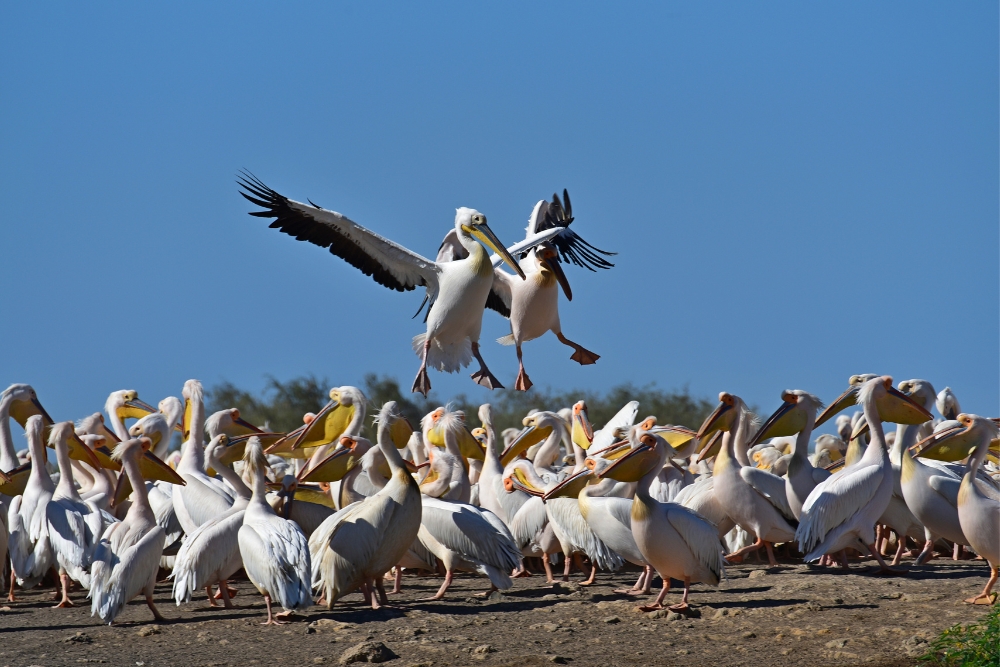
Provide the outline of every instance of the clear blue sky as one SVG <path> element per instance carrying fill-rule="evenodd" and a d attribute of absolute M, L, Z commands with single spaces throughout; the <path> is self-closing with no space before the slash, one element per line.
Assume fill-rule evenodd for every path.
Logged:
<path fill-rule="evenodd" d="M 327 252 L 268 229 L 238 194 L 234 174 L 245 167 L 290 198 L 311 199 L 431 257 L 460 205 L 479 208 L 506 242 L 518 240 L 533 203 L 565 187 L 572 194 L 579 232 L 594 245 L 619 251 L 616 269 L 596 274 L 569 268 L 576 299 L 560 306 L 565 333 L 603 356 L 596 366 L 580 368 L 552 336 L 525 345 L 525 363 L 537 386 L 605 388 L 626 381 L 689 389 L 698 396 L 734 391 L 769 414 L 783 388 L 803 388 L 831 401 L 852 373 L 873 372 L 952 386 L 966 411 L 1000 414 L 998 223 L 998 12 L 996 3 L 662 3 L 639 6 L 538 3 L 210 3 L 5 3 L 0 13 L 0 282 L 2 293 L 0 384 L 31 382 L 57 421 L 100 410 L 109 391 L 130 387 L 154 403 L 192 377 L 260 389 L 267 373 L 285 379 L 312 372 L 337 384 L 359 384 L 365 372 L 389 373 L 408 388 L 419 364 L 409 347 L 421 294 L 389 292 Z M 500 379 L 512 387 L 517 367 L 514 350 L 491 342 L 508 331 L 505 320 L 487 312 L 483 354 Z M 490 397 L 468 379 L 431 374 L 437 396 Z"/>

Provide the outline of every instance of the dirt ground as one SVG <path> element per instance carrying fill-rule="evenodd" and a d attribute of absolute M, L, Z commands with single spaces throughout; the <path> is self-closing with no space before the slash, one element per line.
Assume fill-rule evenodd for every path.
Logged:
<path fill-rule="evenodd" d="M 133 601 L 112 628 L 92 619 L 82 591 L 75 592 L 76 609 L 52 609 L 51 588 L 22 592 L 19 602 L 4 605 L 0 614 L 0 664 L 12 667 L 99 664 L 144 667 L 164 665 L 291 665 L 338 664 L 348 649 L 363 642 L 381 642 L 399 657 L 387 664 L 405 666 L 569 664 L 575 666 L 640 665 L 911 665 L 933 637 L 947 626 L 978 620 L 988 608 L 965 605 L 960 601 L 981 589 L 989 573 L 984 562 L 939 560 L 909 570 L 909 576 L 892 579 L 869 575 L 875 568 L 856 563 L 850 573 L 790 564 L 771 569 L 761 565 L 729 566 L 728 579 L 717 589 L 699 585 L 692 588 L 693 618 L 635 612 L 635 600 L 612 592 L 615 587 L 630 587 L 636 573 L 600 574 L 596 586 L 580 588 L 578 572 L 570 583 L 547 587 L 542 576 L 516 580 L 514 588 L 489 601 L 472 596 L 486 587 L 486 578 L 460 575 L 444 601 L 418 601 L 438 589 L 440 578 L 404 576 L 404 593 L 391 599 L 393 607 L 376 612 L 364 607 L 359 594 L 350 595 L 333 612 L 315 606 L 285 626 L 262 627 L 264 602 L 247 581 L 237 581 L 237 609 L 208 609 L 204 595 L 179 609 L 169 600 L 170 582 L 158 584 L 156 602 L 169 622 L 154 625 L 143 601 Z M 677 603 L 680 594 L 671 592 L 667 603 Z"/>

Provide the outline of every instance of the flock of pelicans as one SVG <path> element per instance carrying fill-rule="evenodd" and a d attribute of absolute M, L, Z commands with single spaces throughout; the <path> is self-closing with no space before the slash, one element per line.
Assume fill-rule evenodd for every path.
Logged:
<path fill-rule="evenodd" d="M 266 600 L 268 625 L 316 602 L 330 607 L 343 596 L 359 590 L 374 609 L 387 603 L 386 578 L 398 593 L 404 574 L 445 576 L 433 600 L 444 597 L 456 571 L 480 572 L 490 580 L 490 591 L 507 588 L 531 566 L 544 568 L 548 582 L 554 581 L 553 564 L 563 559 L 563 580 L 589 560 L 589 584 L 600 570 L 618 570 L 627 560 L 642 570 L 629 595 L 649 594 L 655 574 L 663 579 L 662 591 L 643 611 L 662 609 L 672 578 L 684 584 L 683 598 L 671 610 L 686 610 L 691 582 L 718 585 L 726 564 L 762 547 L 775 564 L 775 545 L 788 557 L 846 569 L 851 558 L 874 557 L 882 574 L 902 574 L 892 566 L 911 556 L 920 564 L 942 553 L 958 559 L 967 548 L 990 565 L 990 581 L 969 603 L 992 604 L 1000 557 L 1000 499 L 997 420 L 962 413 L 950 388 L 938 393 L 923 379 L 894 384 L 889 376 L 858 375 L 826 411 L 816 397 L 799 389 L 783 392 L 781 406 L 760 427 L 743 401 L 728 392 L 697 431 L 638 417 L 639 403 L 630 402 L 598 432 L 592 427 L 584 400 L 557 412 L 531 411 L 521 428 L 495 432 L 489 403 L 480 407 L 477 426 L 463 413 L 438 407 L 414 429 L 390 401 L 375 416 L 376 443 L 361 436 L 369 405 L 359 388 L 332 388 L 329 403 L 290 433 L 269 433 L 243 420 L 235 408 L 206 416 L 201 382 L 188 380 L 180 398 L 166 397 L 153 409 L 129 389 L 111 393 L 104 410 L 74 422 L 53 422 L 30 385 L 13 384 L 0 395 L 0 498 L 3 505 L 0 556 L 11 564 L 10 598 L 57 572 L 59 607 L 70 606 L 73 581 L 89 591 L 92 614 L 111 624 L 129 601 L 142 593 L 155 618 L 162 619 L 151 597 L 158 578 L 168 571 L 177 605 L 205 590 L 209 604 L 231 606 L 229 580 L 241 567 Z M 856 403 L 862 410 L 836 418 L 838 436 L 821 435 L 809 453 L 814 428 Z M 24 426 L 28 450 L 15 451 L 9 419 Z M 184 434 L 180 451 L 168 452 L 174 431 Z M 945 419 L 931 420 L 934 405 Z M 886 435 L 883 421 L 898 424 Z"/>

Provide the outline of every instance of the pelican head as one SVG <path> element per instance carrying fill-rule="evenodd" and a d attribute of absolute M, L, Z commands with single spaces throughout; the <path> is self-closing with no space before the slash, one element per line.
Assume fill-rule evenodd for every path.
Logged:
<path fill-rule="evenodd" d="M 496 253 L 523 279 L 525 278 L 524 272 L 487 224 L 486 216 L 475 209 L 461 207 L 456 210 L 455 227 L 460 239 L 477 239 Z"/>
<path fill-rule="evenodd" d="M 920 424 L 933 418 L 929 412 L 912 398 L 894 388 L 892 384 L 893 380 L 891 376 L 880 376 L 867 381 L 861 386 L 857 393 L 857 403 L 864 404 L 873 401 L 878 411 L 879 418 L 885 421 L 901 424 Z M 858 437 L 868 426 L 866 422 L 859 421 L 855 426 L 850 439 Z"/>
<path fill-rule="evenodd" d="M 184 384 L 182 391 L 182 396 L 184 400 L 184 407 L 182 423 L 182 433 L 185 440 L 189 439 L 192 422 L 192 411 L 195 404 L 203 403 L 204 397 L 204 392 L 201 382 L 195 379 L 189 379 Z"/>
<path fill-rule="evenodd" d="M 46 426 L 51 426 L 54 422 L 41 405 L 33 388 L 27 384 L 12 384 L 0 394 L 0 406 L 6 407 L 10 415 L 24 428 L 28 418 L 34 415 L 41 416 Z"/>
<path fill-rule="evenodd" d="M 308 420 L 296 437 L 292 446 L 293 450 L 315 447 L 329 444 L 347 431 L 358 409 L 364 416 L 368 401 L 361 390 L 352 386 L 333 387 L 328 393 L 330 401 L 312 418 Z"/>
<path fill-rule="evenodd" d="M 540 270 L 549 272 L 555 277 L 562 289 L 568 301 L 572 301 L 572 291 L 565 273 L 562 268 L 558 253 L 554 246 L 546 242 L 539 245 L 533 250 L 533 254 Z"/>
<path fill-rule="evenodd" d="M 738 397 L 727 392 L 719 392 L 719 404 L 716 408 L 703 423 L 697 434 L 697 439 L 702 440 L 715 431 L 730 431 L 734 422 L 742 406 L 742 400 Z"/>
<path fill-rule="evenodd" d="M 956 461 L 975 454 L 978 448 L 982 448 L 980 455 L 984 455 L 987 448 L 1000 437 L 1000 428 L 994 420 L 972 414 L 960 413 L 955 421 L 948 421 L 949 427 L 940 429 L 911 448 L 912 455 L 948 461 Z"/>
<path fill-rule="evenodd" d="M 152 441 L 153 450 L 158 449 L 161 442 L 169 440 L 170 434 L 170 428 L 168 419 L 163 413 L 155 412 L 143 417 L 130 427 L 128 432 L 133 438 L 146 437 Z"/>
<path fill-rule="evenodd" d="M 850 376 L 848 383 L 848 388 L 823 411 L 816 419 L 814 428 L 818 428 L 823 423 L 840 412 L 857 403 L 857 394 L 861 386 L 866 382 L 877 377 L 875 374 L 860 374 Z"/>
<path fill-rule="evenodd" d="M 53 425 L 49 433 L 48 440 L 49 447 L 65 446 L 70 457 L 87 463 L 95 469 L 100 469 L 101 465 L 93 450 L 85 444 L 76 433 L 72 421 L 65 421 Z"/>
<path fill-rule="evenodd" d="M 521 421 L 524 427 L 501 454 L 501 465 L 505 466 L 522 453 L 528 450 L 531 446 L 539 443 L 549 437 L 555 428 L 565 428 L 565 422 L 555 413 L 543 411 L 539 411 L 528 415 Z"/>
<path fill-rule="evenodd" d="M 594 439 L 594 433 L 585 402 L 582 400 L 576 403 L 572 408 L 571 429 L 572 442 L 584 450 L 588 450 Z"/>
<path fill-rule="evenodd" d="M 132 418 L 139 419 L 149 414 L 156 412 L 156 409 L 139 399 L 136 390 L 119 390 L 111 393 L 105 403 L 105 410 L 109 415 L 114 414 L 123 421 L 128 418 Z"/>
<path fill-rule="evenodd" d="M 816 412 L 822 408 L 822 403 L 817 397 L 802 390 L 784 390 L 781 395 L 783 403 L 768 419 L 748 443 L 751 448 L 768 438 L 794 435 L 805 429 L 807 425 L 815 420 Z"/>
<path fill-rule="evenodd" d="M 652 469 L 657 466 L 662 467 L 664 461 L 675 452 L 666 440 L 653 432 L 637 432 L 638 443 L 613 463 L 597 473 L 600 478 L 609 478 L 623 482 L 636 482 Z"/>
<path fill-rule="evenodd" d="M 913 399 L 915 402 L 928 411 L 935 405 L 936 395 L 934 388 L 928 381 L 920 379 L 910 379 L 912 380 L 901 381 L 898 385 L 899 391 Z"/>
<path fill-rule="evenodd" d="M 957 398 L 950 387 L 946 387 L 936 396 L 936 407 L 944 419 L 949 420 L 955 420 L 961 412 L 960 406 Z"/>
<path fill-rule="evenodd" d="M 209 416 L 206 420 L 206 430 L 210 439 L 223 432 L 230 437 L 262 432 L 259 429 L 241 418 L 238 408 L 231 408 L 218 411 Z"/>

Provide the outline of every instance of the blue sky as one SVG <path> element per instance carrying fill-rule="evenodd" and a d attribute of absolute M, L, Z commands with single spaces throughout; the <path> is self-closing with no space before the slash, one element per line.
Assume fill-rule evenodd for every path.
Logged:
<path fill-rule="evenodd" d="M 966 411 L 998 415 L 998 306 L 998 11 L 995 3 L 744 3 L 627 5 L 561 4 L 219 3 L 5 3 L 0 22 L 0 192 L 0 282 L 3 286 L 0 383 L 31 382 L 55 419 L 77 418 L 101 408 L 109 391 L 132 387 L 149 402 L 177 394 L 188 377 L 261 389 L 267 374 L 286 379 L 311 372 L 336 384 L 357 384 L 367 371 L 395 376 L 407 388 L 419 365 L 409 341 L 422 328 L 411 317 L 422 295 L 391 293 L 325 251 L 270 230 L 238 195 L 234 175 L 245 167 L 285 195 L 329 207 L 430 257 L 461 205 L 481 209 L 503 241 L 516 241 L 536 200 L 569 188 L 580 234 L 597 246 L 618 251 L 615 269 L 597 274 L 569 268 L 575 299 L 560 306 L 565 334 L 603 356 L 596 366 L 578 367 L 552 336 L 525 345 L 525 365 L 537 386 L 605 388 L 624 381 L 688 388 L 697 396 L 734 391 L 769 414 L 783 388 L 803 388 L 831 401 L 852 373 L 873 372 L 952 386 Z M 491 342 L 509 330 L 504 319 L 486 313 L 483 356 L 503 382 L 512 387 L 517 368 L 514 350 Z M 437 396 L 490 397 L 467 378 L 431 374 Z"/>

